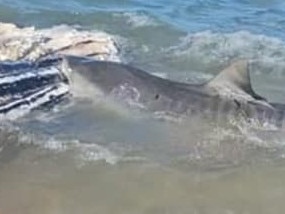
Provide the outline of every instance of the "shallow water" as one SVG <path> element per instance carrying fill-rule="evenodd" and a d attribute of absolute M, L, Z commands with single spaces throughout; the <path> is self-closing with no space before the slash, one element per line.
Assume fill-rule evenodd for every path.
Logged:
<path fill-rule="evenodd" d="M 1 124 L 0 161 L 0 213 L 176 213 L 282 213 L 284 209 L 284 176 L 285 138 L 284 131 L 269 126 L 265 127 L 234 120 L 222 125 L 211 123 L 201 118 L 192 118 L 188 121 L 156 115 L 147 115 L 135 109 L 128 109 L 106 102 L 95 102 L 78 97 L 72 103 L 59 105 L 50 112 L 36 112 L 12 123 Z M 16 23 L 23 26 L 35 26 L 39 28 L 48 28 L 55 25 L 64 24 L 73 25 L 79 29 L 104 31 L 115 36 L 120 46 L 120 57 L 125 61 L 152 72 L 177 80 L 193 82 L 206 81 L 235 59 L 244 58 L 252 61 L 251 72 L 253 84 L 256 91 L 272 101 L 285 102 L 285 39 L 284 34 L 285 6 L 283 1 L 255 0 L 216 1 L 182 0 L 173 1 L 167 0 L 143 1 L 139 0 L 103 1 L 77 0 L 49 1 L 43 2 L 32 0 L 0 0 L 0 21 Z"/>

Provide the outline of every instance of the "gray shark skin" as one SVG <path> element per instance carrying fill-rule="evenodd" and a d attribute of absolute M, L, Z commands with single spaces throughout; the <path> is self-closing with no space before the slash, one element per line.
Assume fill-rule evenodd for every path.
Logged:
<path fill-rule="evenodd" d="M 245 61 L 239 61 L 234 63 L 225 69 L 213 79 L 208 82 L 200 84 L 192 84 L 177 82 L 152 75 L 146 72 L 128 65 L 114 62 L 98 61 L 78 57 L 66 56 L 63 61 L 71 71 L 68 78 L 71 79 L 73 75 L 78 75 L 101 90 L 104 95 L 110 96 L 118 100 L 135 103 L 148 111 L 155 112 L 162 112 L 171 113 L 188 116 L 203 115 L 216 118 L 241 115 L 248 119 L 254 119 L 260 122 L 273 124 L 279 127 L 284 126 L 285 109 L 285 105 L 280 103 L 270 103 L 265 99 L 254 92 L 250 83 L 250 77 L 248 69 L 248 63 Z"/>

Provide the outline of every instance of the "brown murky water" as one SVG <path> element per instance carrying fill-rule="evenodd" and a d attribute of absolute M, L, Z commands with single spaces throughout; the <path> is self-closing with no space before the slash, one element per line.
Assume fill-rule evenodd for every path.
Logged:
<path fill-rule="evenodd" d="M 113 164 L 108 164 L 104 161 L 90 163 L 80 166 L 72 161 L 68 154 L 41 153 L 35 149 L 22 151 L 17 158 L 10 162 L 1 166 L 0 183 L 0 201 L 1 213 L 27 214 L 40 213 L 52 214 L 57 213 L 147 213 L 223 213 L 282 213 L 285 207 L 284 203 L 285 193 L 284 181 L 285 177 L 285 167 L 268 165 L 258 166 L 246 166 L 218 171 L 180 170 L 173 168 L 168 168 L 155 164 L 124 162 Z"/>
<path fill-rule="evenodd" d="M 193 128 L 177 123 L 139 119 L 129 119 L 108 113 L 93 114 L 93 118 L 87 113 L 89 108 L 81 109 L 71 107 L 66 109 L 55 118 L 49 118 L 48 122 L 43 120 L 25 121 L 24 126 L 18 131 L 8 129 L 1 132 L 3 143 L 0 162 L 0 214 L 35 214 L 40 213 L 47 214 L 98 213 L 102 214 L 171 213 L 227 214 L 238 213 L 250 214 L 273 213 L 282 213 L 284 209 L 285 185 L 284 151 L 282 144 L 283 134 L 268 130 L 258 134 L 250 131 L 243 126 L 233 129 L 213 127 L 209 129 L 194 121 Z M 39 133 L 48 133 L 51 137 L 44 138 Z"/>

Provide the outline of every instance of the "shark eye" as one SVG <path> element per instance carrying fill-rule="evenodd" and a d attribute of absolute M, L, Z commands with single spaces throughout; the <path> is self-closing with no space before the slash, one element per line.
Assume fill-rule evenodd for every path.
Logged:
<path fill-rule="evenodd" d="M 235 99 L 234 100 L 234 101 L 237 106 L 237 108 L 241 108 L 241 103 Z"/>
<path fill-rule="evenodd" d="M 155 100 L 158 100 L 160 96 L 161 95 L 157 94 L 155 96 Z"/>

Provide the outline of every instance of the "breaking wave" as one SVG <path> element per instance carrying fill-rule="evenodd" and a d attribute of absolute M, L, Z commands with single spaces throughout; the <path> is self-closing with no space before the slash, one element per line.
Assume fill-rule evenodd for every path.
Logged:
<path fill-rule="evenodd" d="M 35 152 L 39 152 L 43 155 L 47 152 L 51 152 L 58 155 L 63 154 L 68 155 L 72 159 L 80 166 L 84 165 L 85 163 L 99 161 L 104 161 L 108 164 L 116 164 L 120 160 L 120 156 L 113 153 L 106 148 L 95 143 L 83 143 L 76 140 L 71 140 L 57 139 L 53 137 L 33 134 L 24 133 L 20 128 L 11 124 L 6 123 L 5 125 L 2 124 L 0 128 L 0 135 L 1 139 L 0 144 L 0 161 L 6 161 L 5 155 L 10 155 L 9 159 L 17 158 L 18 153 L 14 154 L 8 151 L 14 151 L 18 149 L 20 152 L 29 149 Z"/>
<path fill-rule="evenodd" d="M 145 27 L 152 26 L 157 26 L 158 24 L 155 20 L 146 14 L 137 12 L 123 12 L 125 13 L 114 14 L 115 17 L 122 17 L 126 18 L 126 23 L 132 27 L 135 28 Z"/>
<path fill-rule="evenodd" d="M 240 31 L 232 33 L 217 33 L 210 31 L 204 31 L 202 32 L 194 33 L 181 38 L 179 44 L 168 48 L 164 50 L 166 54 L 181 58 L 186 60 L 187 59 L 194 63 L 196 59 L 201 64 L 205 64 L 205 66 L 209 68 L 213 65 L 216 67 L 224 66 L 233 60 L 240 59 L 247 59 L 251 60 L 262 67 L 265 67 L 264 72 L 271 72 L 277 75 L 285 75 L 285 42 L 277 38 L 254 34 L 247 31 Z"/>

